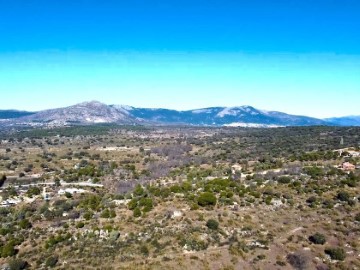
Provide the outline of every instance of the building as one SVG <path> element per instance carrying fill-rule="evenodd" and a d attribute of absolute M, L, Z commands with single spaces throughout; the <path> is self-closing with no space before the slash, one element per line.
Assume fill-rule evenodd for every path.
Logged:
<path fill-rule="evenodd" d="M 71 188 L 68 188 L 64 189 L 60 189 L 58 192 L 59 195 L 66 195 L 64 194 L 68 193 L 72 195 L 75 194 L 79 194 L 86 193 L 87 191 L 83 189 Z"/>

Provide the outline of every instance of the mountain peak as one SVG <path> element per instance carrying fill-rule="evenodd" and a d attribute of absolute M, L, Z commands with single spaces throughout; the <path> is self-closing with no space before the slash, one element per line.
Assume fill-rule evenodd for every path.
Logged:
<path fill-rule="evenodd" d="M 74 106 L 94 107 L 104 106 L 108 106 L 107 104 L 94 100 L 90 101 L 83 102 L 75 105 Z"/>
<path fill-rule="evenodd" d="M 98 101 L 93 100 L 62 108 L 42 111 L 26 116 L 19 115 L 19 117 L 13 116 L 13 119 L 19 123 L 44 123 L 45 126 L 48 123 L 82 124 L 105 123 L 130 124 L 174 124 L 198 126 L 239 126 L 262 127 L 293 126 L 326 125 L 331 125 L 335 123 L 310 117 L 291 115 L 284 113 L 272 111 L 263 111 L 248 105 L 233 107 L 214 107 L 184 111 L 171 110 L 167 109 L 159 109 L 139 108 L 123 105 L 108 105 Z M 352 118 L 351 124 L 355 122 Z M 5 112 L 4 115 L 11 115 Z"/>

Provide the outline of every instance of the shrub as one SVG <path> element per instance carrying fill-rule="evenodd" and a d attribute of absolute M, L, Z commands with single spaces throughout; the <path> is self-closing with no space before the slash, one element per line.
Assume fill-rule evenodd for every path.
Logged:
<path fill-rule="evenodd" d="M 82 222 L 80 222 L 76 224 L 76 228 L 80 228 L 79 229 L 84 227 L 86 225 Z"/>
<path fill-rule="evenodd" d="M 136 196 L 143 196 L 145 192 L 143 188 L 139 183 L 135 188 L 133 194 Z"/>
<path fill-rule="evenodd" d="M 2 175 L 0 178 L 0 187 L 4 184 L 7 179 L 6 175 Z"/>
<path fill-rule="evenodd" d="M 41 194 L 41 190 L 37 187 L 30 187 L 28 191 L 27 192 L 27 196 L 31 197 L 34 196 L 39 195 Z"/>
<path fill-rule="evenodd" d="M 25 261 L 21 259 L 14 259 L 10 261 L 9 262 L 9 270 L 21 270 L 25 269 L 29 267 L 29 264 Z"/>
<path fill-rule="evenodd" d="M 206 224 L 207 227 L 212 230 L 217 230 L 219 227 L 219 222 L 213 219 L 209 219 Z"/>
<path fill-rule="evenodd" d="M 15 245 L 13 241 L 11 241 L 9 242 L 2 247 L 1 252 L 1 257 L 4 258 L 11 257 L 15 255 L 16 255 L 17 251 L 15 248 Z"/>
<path fill-rule="evenodd" d="M 145 245 L 144 245 L 140 247 L 140 252 L 144 255 L 142 256 L 148 257 L 149 255 L 149 250 L 147 246 Z"/>
<path fill-rule="evenodd" d="M 324 245 L 326 243 L 326 239 L 325 236 L 319 233 L 317 233 L 309 237 L 309 240 L 313 243 L 317 245 Z"/>
<path fill-rule="evenodd" d="M 345 251 L 341 248 L 327 248 L 325 251 L 326 254 L 329 255 L 332 260 L 336 260 L 341 261 L 345 260 L 346 256 L 346 255 Z"/>
<path fill-rule="evenodd" d="M 147 212 L 151 211 L 151 210 L 153 207 L 153 200 L 150 198 L 142 198 L 141 200 L 140 198 L 139 205 L 140 207 L 144 207 L 144 211 Z"/>
<path fill-rule="evenodd" d="M 216 205 L 217 201 L 216 197 L 213 193 L 207 192 L 203 192 L 205 193 L 201 193 L 197 201 L 200 206 Z"/>
<path fill-rule="evenodd" d="M 30 220 L 24 219 L 19 222 L 19 227 L 22 229 L 28 229 L 32 227 L 32 224 L 28 221 Z"/>
<path fill-rule="evenodd" d="M 106 218 L 106 219 L 110 218 L 110 213 L 109 209 L 105 209 L 101 214 L 101 218 Z"/>
<path fill-rule="evenodd" d="M 139 207 L 136 207 L 133 212 L 133 216 L 136 217 L 136 218 L 141 216 L 141 211 Z"/>
<path fill-rule="evenodd" d="M 129 211 L 130 210 L 134 210 L 138 205 L 138 200 L 134 198 L 134 199 L 131 200 L 128 204 Z"/>
<path fill-rule="evenodd" d="M 308 269 L 309 263 L 309 259 L 307 255 L 305 253 L 301 252 L 295 252 L 297 253 L 287 255 L 287 259 L 288 263 L 296 269 L 299 270 L 303 270 Z"/>
<path fill-rule="evenodd" d="M 92 219 L 93 215 L 94 214 L 90 211 L 86 211 L 88 212 L 85 212 L 83 216 L 85 220 L 88 220 Z"/>
<path fill-rule="evenodd" d="M 56 256 L 51 256 L 48 258 L 47 259 L 45 263 L 46 266 L 52 268 L 56 266 L 58 262 L 58 257 Z"/>
<path fill-rule="evenodd" d="M 360 222 L 360 213 L 359 213 L 355 216 L 355 220 L 359 222 Z"/>
<path fill-rule="evenodd" d="M 344 191 L 340 191 L 337 195 L 337 199 L 344 202 L 349 201 L 350 197 L 349 193 L 348 193 Z"/>
<path fill-rule="evenodd" d="M 291 178 L 286 176 L 281 176 L 283 177 L 278 178 L 277 182 L 283 184 L 289 184 L 291 182 Z"/>

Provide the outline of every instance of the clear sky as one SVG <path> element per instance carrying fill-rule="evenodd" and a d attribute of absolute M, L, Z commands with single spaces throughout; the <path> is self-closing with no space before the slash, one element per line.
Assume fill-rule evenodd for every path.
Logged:
<path fill-rule="evenodd" d="M 284 111 L 288 113 L 324 117 L 360 114 L 360 0 L 254 0 L 250 1 L 210 0 L 153 0 L 149 1 L 69 0 L 0 0 L 0 109 L 15 109 L 36 110 L 71 105 L 81 101 L 97 100 L 110 104 L 125 104 L 134 106 L 190 109 L 213 106 L 228 106 L 251 105 L 260 109 Z"/>

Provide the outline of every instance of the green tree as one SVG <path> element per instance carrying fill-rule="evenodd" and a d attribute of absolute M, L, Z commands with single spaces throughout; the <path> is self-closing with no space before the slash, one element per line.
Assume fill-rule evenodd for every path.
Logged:
<path fill-rule="evenodd" d="M 341 248 L 327 248 L 325 251 L 326 254 L 329 255 L 332 260 L 344 261 L 346 257 L 346 252 Z"/>
<path fill-rule="evenodd" d="M 209 219 L 206 224 L 207 227 L 212 230 L 218 230 L 219 226 L 219 222 L 213 219 Z"/>
<path fill-rule="evenodd" d="M 326 239 L 325 236 L 319 233 L 315 233 L 315 234 L 309 237 L 309 240 L 313 243 L 317 245 L 323 245 L 326 243 Z"/>
<path fill-rule="evenodd" d="M 21 259 L 14 259 L 10 261 L 9 262 L 9 270 L 20 270 L 27 269 L 29 266 L 29 264 L 25 261 Z"/>
<path fill-rule="evenodd" d="M 1 188 L 7 179 L 6 175 L 2 175 L 0 178 L 0 186 Z"/>
<path fill-rule="evenodd" d="M 56 256 L 51 256 L 48 258 L 47 259 L 45 263 L 46 266 L 52 268 L 56 266 L 58 262 L 58 257 Z"/>
<path fill-rule="evenodd" d="M 106 218 L 106 219 L 110 218 L 110 213 L 109 209 L 105 209 L 101 214 L 101 218 Z"/>
<path fill-rule="evenodd" d="M 7 243 L 2 247 L 1 252 L 1 257 L 5 258 L 14 256 L 15 254 L 16 256 L 17 250 L 16 251 L 15 246 L 14 241 L 11 241 Z"/>
<path fill-rule="evenodd" d="M 217 201 L 217 200 L 216 196 L 212 193 L 208 192 L 204 192 L 200 194 L 197 200 L 198 204 L 203 207 L 206 206 L 212 205 L 212 206 L 216 205 Z"/>
<path fill-rule="evenodd" d="M 139 196 L 139 197 L 144 195 L 145 192 L 143 188 L 139 183 L 135 188 L 133 193 L 135 196 Z"/>
<path fill-rule="evenodd" d="M 28 219 L 24 219 L 19 222 L 19 227 L 22 229 L 28 229 L 32 227 L 32 225 Z"/>
<path fill-rule="evenodd" d="M 138 207 L 136 207 L 133 212 L 133 216 L 137 218 L 138 217 L 140 217 L 142 213 L 141 212 L 140 208 Z"/>
<path fill-rule="evenodd" d="M 31 197 L 36 196 L 41 194 L 41 190 L 37 187 L 30 187 L 27 192 L 27 196 Z"/>
<path fill-rule="evenodd" d="M 337 195 L 337 199 L 344 202 L 349 201 L 350 197 L 349 193 L 345 191 L 340 191 Z"/>

